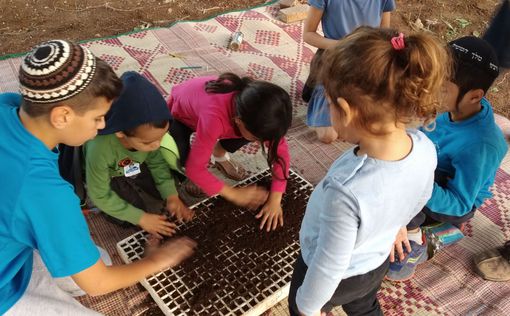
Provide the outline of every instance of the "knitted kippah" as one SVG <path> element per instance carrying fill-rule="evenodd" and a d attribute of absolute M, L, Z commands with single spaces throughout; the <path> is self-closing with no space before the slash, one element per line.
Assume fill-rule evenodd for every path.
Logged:
<path fill-rule="evenodd" d="M 90 83 L 94 75 L 96 67 L 95 56 L 86 48 L 72 42 L 61 40 L 53 40 L 43 43 L 35 47 L 23 60 L 20 69 L 19 77 L 20 85 L 20 91 L 25 99 L 34 103 L 52 103 L 62 101 L 73 97 L 85 89 Z"/>

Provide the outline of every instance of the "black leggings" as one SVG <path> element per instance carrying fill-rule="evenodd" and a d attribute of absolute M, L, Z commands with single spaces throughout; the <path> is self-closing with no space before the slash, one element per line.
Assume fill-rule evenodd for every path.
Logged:
<path fill-rule="evenodd" d="M 434 212 L 425 206 L 411 221 L 407 226 L 407 229 L 410 230 L 418 228 L 421 226 L 428 225 L 439 222 L 445 223 L 449 223 L 453 225 L 458 226 L 466 222 L 474 216 L 477 207 L 473 207 L 471 211 L 464 215 L 459 217 L 455 216 L 451 216 Z"/>
<path fill-rule="evenodd" d="M 178 148 L 180 156 L 181 163 L 185 166 L 190 150 L 190 141 L 191 135 L 194 131 L 190 128 L 181 122 L 175 119 L 170 122 L 170 126 L 169 130 L 170 134 L 174 139 Z M 221 145 L 226 151 L 231 153 L 235 152 L 246 144 L 251 142 L 244 138 L 236 138 L 234 139 L 223 139 L 219 141 Z"/>
<path fill-rule="evenodd" d="M 163 213 L 165 209 L 165 202 L 161 197 L 149 169 L 145 163 L 140 164 L 141 173 L 133 177 L 118 176 L 111 179 L 110 186 L 112 190 L 121 198 L 135 207 L 150 213 L 159 214 Z M 116 224 L 126 227 L 132 227 L 131 223 L 118 219 L 106 213 L 105 214 L 107 219 Z"/>
<path fill-rule="evenodd" d="M 362 275 L 354 276 L 341 281 L 330 300 L 321 309 L 322 312 L 330 312 L 336 306 L 341 305 L 347 315 L 383 315 L 376 295 L 386 274 L 389 267 L 389 256 L 385 262 L 375 269 Z M 291 316 L 300 316 L 296 302 L 296 296 L 298 288 L 302 285 L 308 268 L 305 263 L 300 253 L 295 264 L 291 282 L 288 300 L 289 306 L 289 311 Z"/>

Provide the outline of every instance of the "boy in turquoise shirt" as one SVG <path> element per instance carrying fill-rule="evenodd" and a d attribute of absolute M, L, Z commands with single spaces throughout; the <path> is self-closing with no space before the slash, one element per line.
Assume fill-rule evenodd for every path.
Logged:
<path fill-rule="evenodd" d="M 122 84 L 111 68 L 85 48 L 67 41 L 53 40 L 37 46 L 22 60 L 19 77 L 21 95 L 12 93 L 0 94 L 0 155 L 3 169 L 0 181 L 0 315 L 59 315 L 66 314 L 97 315 L 97 313 L 84 307 L 57 286 L 53 278 L 70 277 L 84 291 L 92 295 L 99 295 L 132 285 L 145 277 L 166 267 L 175 265 L 192 253 L 193 242 L 185 239 L 179 239 L 162 246 L 147 257 L 130 265 L 106 266 L 100 257 L 81 211 L 78 199 L 69 183 L 62 179 L 59 173 L 57 144 L 79 146 L 96 135 L 98 129 L 104 128 L 104 118 L 113 100 L 119 95 Z"/>

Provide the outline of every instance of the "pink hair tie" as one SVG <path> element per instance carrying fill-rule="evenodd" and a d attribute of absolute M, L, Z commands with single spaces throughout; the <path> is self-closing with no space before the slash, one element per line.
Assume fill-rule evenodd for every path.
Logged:
<path fill-rule="evenodd" d="M 404 35 L 403 33 L 399 33 L 399 35 L 394 37 L 391 39 L 391 43 L 394 49 L 398 51 L 401 50 L 403 50 L 405 48 Z"/>

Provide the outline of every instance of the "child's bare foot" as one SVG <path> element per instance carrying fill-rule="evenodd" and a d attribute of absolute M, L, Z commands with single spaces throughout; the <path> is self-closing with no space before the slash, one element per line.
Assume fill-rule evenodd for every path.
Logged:
<path fill-rule="evenodd" d="M 234 161 L 230 159 L 226 159 L 223 161 L 218 161 L 216 158 L 214 166 L 219 170 L 227 177 L 229 178 L 237 181 L 244 180 L 248 175 L 247 171 L 240 165 L 238 164 Z"/>

